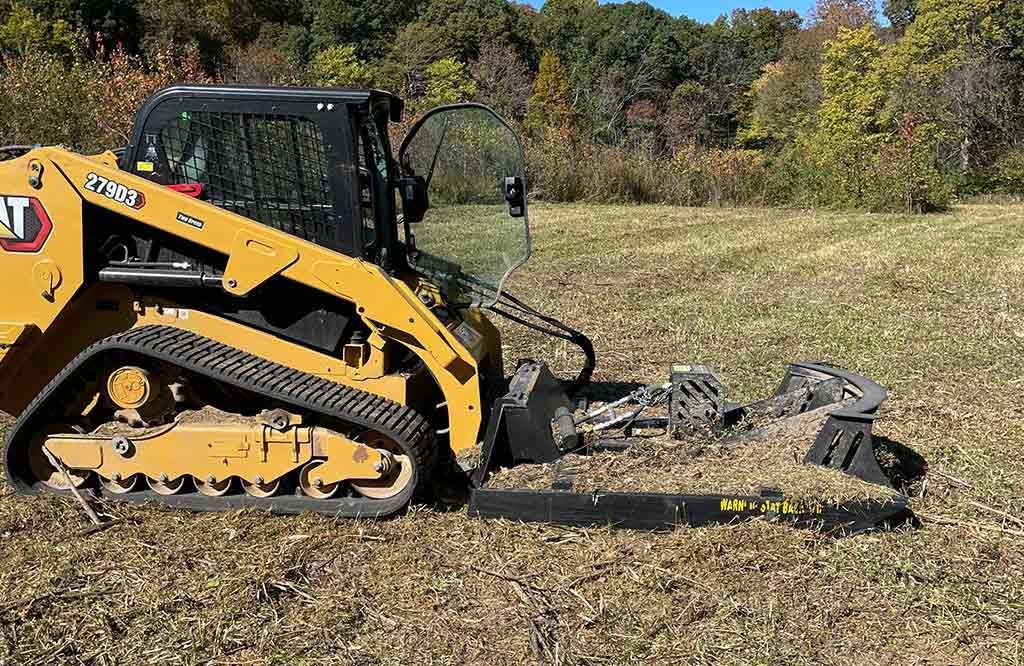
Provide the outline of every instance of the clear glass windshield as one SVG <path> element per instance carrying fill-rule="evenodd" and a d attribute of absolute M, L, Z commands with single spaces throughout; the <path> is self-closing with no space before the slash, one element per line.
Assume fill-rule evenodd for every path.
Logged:
<path fill-rule="evenodd" d="M 523 152 L 518 138 L 508 125 L 485 106 L 466 105 L 443 108 L 431 113 L 414 130 L 402 151 L 402 166 L 406 175 L 415 175 L 426 179 L 430 206 L 422 221 L 411 227 L 416 249 L 409 255 L 412 267 L 442 282 L 457 283 L 459 290 L 475 305 L 487 306 L 494 303 L 505 280 L 514 268 L 522 264 L 529 256 L 529 238 L 525 199 L 521 207 L 511 206 L 506 196 L 513 179 L 518 179 L 519 187 L 524 183 Z"/>

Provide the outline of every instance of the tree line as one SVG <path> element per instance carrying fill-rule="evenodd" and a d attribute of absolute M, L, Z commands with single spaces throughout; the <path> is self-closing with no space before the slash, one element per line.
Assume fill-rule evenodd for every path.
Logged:
<path fill-rule="evenodd" d="M 1024 196 L 1024 4 L 1018 0 L 886 0 L 882 19 L 871 0 L 820 0 L 808 15 L 769 9 L 737 10 L 708 24 L 673 16 L 644 3 L 598 4 L 596 0 L 546 0 L 541 9 L 502 0 L 8 0 L 0 2 L 0 138 L 5 142 L 64 143 L 86 151 L 124 144 L 134 111 L 151 90 L 174 81 L 377 87 L 400 93 L 413 117 L 438 104 L 467 100 L 486 102 L 518 125 L 526 137 L 534 194 L 550 200 L 857 207 L 884 210 L 925 211 L 944 207 L 956 198 L 990 191 Z"/>

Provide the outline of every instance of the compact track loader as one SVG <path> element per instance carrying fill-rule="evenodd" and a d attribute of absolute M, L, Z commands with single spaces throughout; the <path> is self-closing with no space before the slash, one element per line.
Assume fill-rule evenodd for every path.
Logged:
<path fill-rule="evenodd" d="M 498 467 L 557 461 L 567 452 L 597 446 L 585 426 L 615 413 L 606 407 L 587 414 L 573 398 L 594 370 L 594 351 L 586 336 L 524 304 L 505 290 L 505 279 L 530 256 L 527 191 L 521 142 L 507 124 L 484 106 L 466 104 L 438 108 L 415 123 L 394 160 L 388 136 L 403 113 L 402 101 L 386 93 L 362 90 L 177 86 L 158 91 L 139 110 L 129 147 L 88 157 L 57 147 L 7 147 L 0 165 L 0 409 L 17 418 L 6 434 L 4 461 L 8 481 L 19 493 L 67 492 L 70 485 L 113 500 L 152 501 L 201 511 L 250 505 L 284 513 L 316 511 L 338 516 L 381 517 L 397 513 L 430 485 L 463 483 L 473 515 L 649 528 L 728 522 L 763 515 L 849 531 L 896 523 L 908 514 L 904 498 L 841 505 L 791 500 L 773 487 L 756 496 L 575 492 L 565 477 L 547 491 L 488 488 L 488 479 Z M 794 363 L 775 396 L 749 405 L 729 404 L 717 374 L 702 366 L 675 366 L 666 385 L 632 393 L 611 407 L 632 405 L 628 427 L 638 426 L 641 409 L 661 400 L 669 413 L 649 419 L 681 433 L 720 431 L 753 416 L 784 417 L 832 406 L 806 461 L 887 484 L 872 451 L 871 425 L 886 392 L 870 380 L 824 364 Z M 561 383 L 540 363 L 528 360 L 505 376 L 499 334 L 484 313 L 496 313 L 579 345 L 588 361 L 576 380 Z M 480 448 L 479 463 L 467 471 L 455 465 L 456 453 Z"/>

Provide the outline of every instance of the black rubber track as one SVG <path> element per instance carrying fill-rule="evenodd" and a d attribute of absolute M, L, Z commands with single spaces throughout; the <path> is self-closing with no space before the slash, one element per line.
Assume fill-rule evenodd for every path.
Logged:
<path fill-rule="evenodd" d="M 429 480 L 434 443 L 433 432 L 427 420 L 411 408 L 389 400 L 272 362 L 191 332 L 168 326 L 146 326 L 101 340 L 84 350 L 38 394 L 10 429 L 3 452 L 8 482 L 20 494 L 63 493 L 47 488 L 32 476 L 28 463 L 29 443 L 43 425 L 64 420 L 63 407 L 80 397 L 87 378 L 96 377 L 104 362 L 112 356 L 142 357 L 160 361 L 261 396 L 279 406 L 307 414 L 312 413 L 381 433 L 397 442 L 414 460 L 414 477 L 406 490 L 392 498 L 382 500 L 356 497 L 321 500 L 298 494 L 261 499 L 242 494 L 211 498 L 195 492 L 165 496 L 146 490 L 123 494 L 104 493 L 99 486 L 94 491 L 108 499 L 140 503 L 148 502 L 201 511 L 257 506 L 275 513 L 318 512 L 333 516 L 374 518 L 398 514 Z"/>

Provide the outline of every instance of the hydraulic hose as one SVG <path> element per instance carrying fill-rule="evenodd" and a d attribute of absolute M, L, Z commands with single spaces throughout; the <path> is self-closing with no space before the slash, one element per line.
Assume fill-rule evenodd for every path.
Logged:
<path fill-rule="evenodd" d="M 596 354 L 591 340 L 583 333 L 546 314 L 540 312 L 509 293 L 502 292 L 497 303 L 488 309 L 518 324 L 549 336 L 568 341 L 580 348 L 585 357 L 584 365 L 574 379 L 567 384 L 566 391 L 572 397 L 590 382 L 596 363 Z M 547 325 L 546 326 L 530 321 L 525 317 L 531 317 Z"/>

